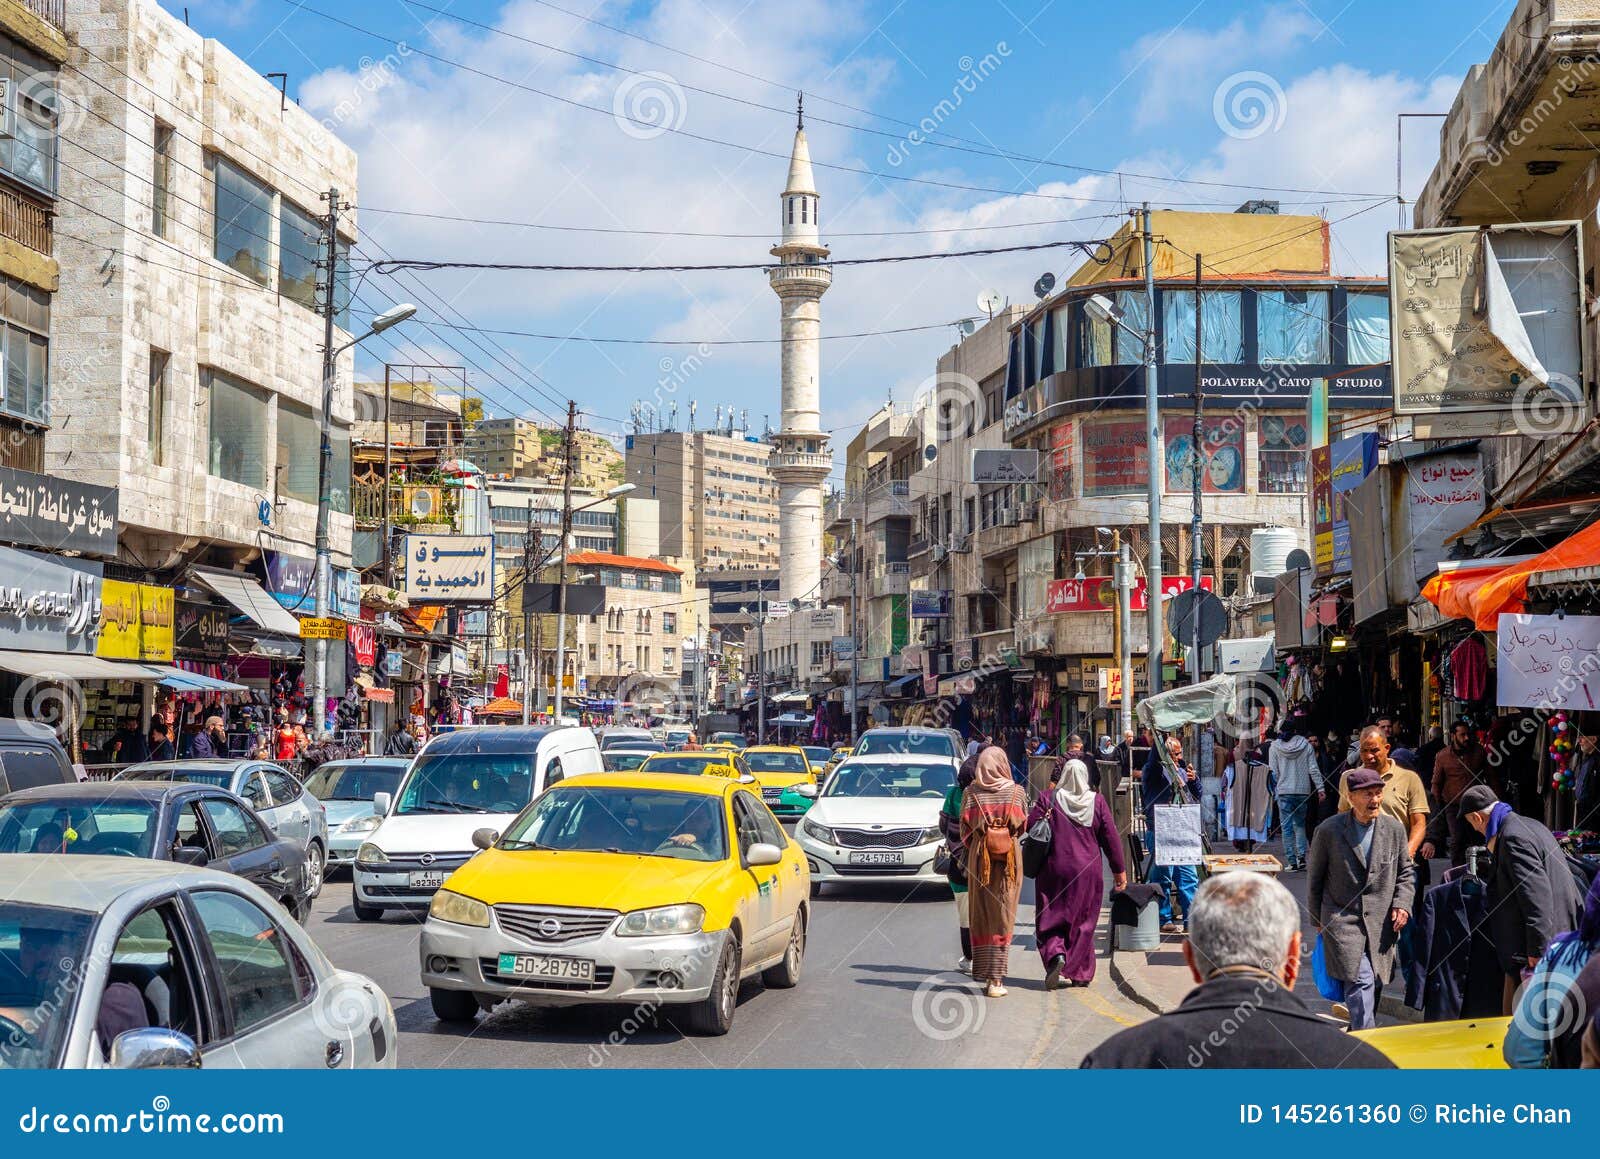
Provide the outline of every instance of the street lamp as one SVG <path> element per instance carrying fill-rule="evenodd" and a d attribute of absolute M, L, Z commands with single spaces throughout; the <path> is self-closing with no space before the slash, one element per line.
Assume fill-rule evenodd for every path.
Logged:
<path fill-rule="evenodd" d="M 558 723 L 562 718 L 566 650 L 565 641 L 567 566 L 568 542 L 571 535 L 571 521 L 574 514 L 628 494 L 637 489 L 637 484 L 627 483 L 608 489 L 601 497 L 576 507 L 571 504 L 570 469 L 569 463 L 564 488 L 558 584 L 557 666 L 555 718 Z"/>
<path fill-rule="evenodd" d="M 336 361 L 338 356 L 359 343 L 408 319 L 416 313 L 416 307 L 408 303 L 392 306 L 375 317 L 366 332 L 338 346 L 333 343 L 334 320 L 331 258 L 328 279 L 328 299 L 324 330 L 321 409 L 319 419 L 318 499 L 315 530 L 314 613 L 318 619 L 328 617 L 330 601 L 331 561 L 330 524 L 331 520 L 332 398 L 336 377 Z M 313 639 L 313 718 L 316 735 L 320 739 L 326 726 L 327 640 Z"/>

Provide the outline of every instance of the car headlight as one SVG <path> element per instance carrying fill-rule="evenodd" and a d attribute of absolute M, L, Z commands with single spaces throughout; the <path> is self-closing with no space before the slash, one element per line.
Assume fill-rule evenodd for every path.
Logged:
<path fill-rule="evenodd" d="M 800 828 L 809 835 L 823 842 L 830 844 L 837 844 L 832 830 L 807 818 L 800 821 Z"/>
<path fill-rule="evenodd" d="M 366 863 L 385 863 L 389 860 L 385 852 L 371 842 L 361 844 L 357 852 L 357 860 Z"/>
<path fill-rule="evenodd" d="M 917 845 L 926 844 L 935 841 L 942 839 L 941 829 L 937 826 L 922 829 L 918 838 Z"/>
<path fill-rule="evenodd" d="M 351 819 L 339 827 L 339 831 L 346 834 L 368 833 L 376 829 L 382 822 L 384 818 L 376 814 L 369 814 Z"/>
<path fill-rule="evenodd" d="M 485 927 L 489 925 L 489 908 L 485 903 L 448 890 L 441 889 L 434 894 L 429 907 L 429 916 L 442 921 L 469 926 Z"/>
<path fill-rule="evenodd" d="M 701 929 L 704 921 L 705 911 L 700 905 L 688 903 L 634 911 L 625 915 L 617 928 L 616 933 L 623 936 L 654 936 L 698 933 Z"/>

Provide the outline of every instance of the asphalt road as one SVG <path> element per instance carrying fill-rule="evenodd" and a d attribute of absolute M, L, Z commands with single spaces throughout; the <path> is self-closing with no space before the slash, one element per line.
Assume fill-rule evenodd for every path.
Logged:
<path fill-rule="evenodd" d="M 954 971 L 959 952 L 949 891 L 900 887 L 832 887 L 815 903 L 801 985 L 789 991 L 766 991 L 757 980 L 745 984 L 731 1032 L 720 1039 L 681 1035 L 667 1017 L 638 1026 L 631 1010 L 602 1007 L 539 1010 L 517 1003 L 504 1003 L 470 1029 L 437 1023 L 418 973 L 416 920 L 391 914 L 378 924 L 358 923 L 351 912 L 349 882 L 343 874 L 330 879 L 305 926 L 336 965 L 374 977 L 394 1003 L 400 1030 L 399 1065 L 406 1067 L 1075 1067 L 1092 1045 L 1150 1015 L 1117 993 L 1102 962 L 1092 987 L 1046 992 L 1032 936 L 1031 892 L 1025 892 L 1011 963 L 1010 995 L 986 1001 L 975 983 Z"/>

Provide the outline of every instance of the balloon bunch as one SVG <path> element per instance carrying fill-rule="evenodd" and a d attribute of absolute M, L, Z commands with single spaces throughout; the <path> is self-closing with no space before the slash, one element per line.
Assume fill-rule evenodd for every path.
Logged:
<path fill-rule="evenodd" d="M 1573 732 L 1569 725 L 1567 714 L 1563 712 L 1557 712 L 1552 718 L 1553 735 L 1548 752 L 1551 760 L 1551 786 L 1558 790 L 1566 789 L 1570 791 L 1572 778 L 1571 755 L 1574 745 L 1572 738 Z"/>

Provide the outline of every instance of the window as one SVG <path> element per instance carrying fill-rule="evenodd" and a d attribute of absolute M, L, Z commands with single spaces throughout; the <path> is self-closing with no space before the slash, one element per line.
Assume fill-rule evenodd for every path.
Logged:
<path fill-rule="evenodd" d="M 282 930 L 260 908 L 239 895 L 219 891 L 200 891 L 191 895 L 205 938 L 217 960 L 225 1007 L 231 1015 L 233 1034 L 240 1035 L 295 1007 L 310 994 L 309 978 Z"/>
<path fill-rule="evenodd" d="M 153 463 L 158 466 L 164 464 L 164 434 L 167 393 L 167 373 L 170 360 L 170 353 L 152 347 L 149 351 L 147 437 Z"/>
<path fill-rule="evenodd" d="M 5 373 L 3 410 L 16 416 L 43 422 L 49 419 L 48 392 L 48 337 L 50 321 L 50 295 L 15 278 L 0 276 L 0 343 L 3 347 Z"/>
<path fill-rule="evenodd" d="M 795 198 L 791 197 L 788 200 L 788 224 L 795 224 Z"/>
<path fill-rule="evenodd" d="M 271 801 L 266 789 L 265 780 L 260 772 L 256 771 L 249 775 L 240 793 L 252 808 L 258 810 L 270 807 Z"/>
<path fill-rule="evenodd" d="M 265 452 L 269 397 L 266 392 L 213 370 L 209 375 L 209 441 L 208 470 L 212 475 L 259 489 L 266 487 Z"/>
<path fill-rule="evenodd" d="M 234 802 L 218 798 L 204 800 L 202 806 L 216 836 L 218 857 L 230 857 L 258 847 L 266 843 L 266 836 L 258 822 Z M 259 807 L 266 807 L 264 800 Z"/>
<path fill-rule="evenodd" d="M 290 775 L 280 770 L 271 769 L 265 771 L 264 775 L 275 806 L 285 805 L 296 801 L 301 793 L 300 787 Z"/>
<path fill-rule="evenodd" d="M 280 397 L 277 403 L 276 486 L 282 495 L 310 503 L 317 502 L 320 449 L 320 434 L 317 420 L 309 407 Z"/>
<path fill-rule="evenodd" d="M 47 749 L 20 748 L 7 748 L 0 755 L 0 762 L 3 762 L 4 776 L 0 778 L 7 793 L 40 786 L 62 784 L 70 779 L 60 759 Z"/>
<path fill-rule="evenodd" d="M 1202 301 L 1202 353 L 1204 362 L 1216 364 L 1233 364 L 1243 360 L 1242 295 L 1234 290 L 1219 291 L 1204 290 Z M 1165 290 L 1163 296 L 1165 362 L 1171 363 L 1194 363 L 1195 293 L 1191 290 Z"/>
<path fill-rule="evenodd" d="M 557 784 L 564 779 L 564 771 L 559 757 L 552 757 L 545 770 L 545 787 L 548 788 Z"/>
<path fill-rule="evenodd" d="M 322 232 L 320 223 L 313 217 L 286 201 L 280 201 L 279 230 L 279 294 L 315 312 L 318 306 L 317 299 L 318 268 Z"/>
<path fill-rule="evenodd" d="M 342 514 L 350 514 L 352 509 L 350 502 L 350 482 L 352 477 L 351 456 L 351 429 L 336 422 L 330 427 L 330 446 L 329 485 L 332 510 Z"/>
<path fill-rule="evenodd" d="M 58 69 L 41 57 L 10 40 L 0 43 L 0 82 L 4 83 L 10 132 L 0 139 L 0 170 L 38 189 L 51 192 L 56 189 L 59 127 Z"/>
<path fill-rule="evenodd" d="M 805 225 L 808 221 L 808 198 L 800 198 L 801 219 L 801 223 Z"/>
<path fill-rule="evenodd" d="M 589 662 L 594 663 L 598 661 L 598 644 L 590 642 L 587 646 L 587 657 Z"/>
<path fill-rule="evenodd" d="M 158 237 L 166 238 L 167 231 L 173 159 L 172 154 L 175 135 L 173 128 L 158 121 L 155 125 L 153 144 L 152 190 L 152 232 Z"/>
<path fill-rule="evenodd" d="M 1351 292 L 1347 299 L 1347 361 L 1353 365 L 1365 365 L 1390 361 L 1390 324 L 1387 295 L 1382 292 Z"/>
<path fill-rule="evenodd" d="M 663 632 L 670 635 L 676 633 L 676 613 L 670 612 L 663 612 L 662 623 L 662 628 Z"/>
<path fill-rule="evenodd" d="M 735 794 L 733 802 L 737 841 L 741 858 L 747 857 L 751 846 L 764 840 L 762 829 L 758 819 L 759 815 L 765 809 L 749 793 L 742 791 Z"/>
<path fill-rule="evenodd" d="M 1262 414 L 1259 419 L 1259 492 L 1264 493 L 1303 493 L 1306 489 L 1308 426 L 1306 414 Z"/>
<path fill-rule="evenodd" d="M 816 668 L 826 667 L 829 662 L 829 643 L 824 641 L 811 641 L 811 667 Z"/>
<path fill-rule="evenodd" d="M 214 259 L 264 286 L 269 282 L 273 192 L 222 157 L 214 157 Z"/>
<path fill-rule="evenodd" d="M 1329 360 L 1329 296 L 1326 290 L 1258 290 L 1257 295 L 1257 314 L 1260 362 L 1267 363 L 1326 364 Z"/>
<path fill-rule="evenodd" d="M 119 931 L 107 969 L 107 985 L 121 981 L 136 986 L 143 996 L 151 1025 L 179 1031 L 201 1042 L 196 1005 L 192 996 L 190 970 L 173 932 L 179 928 L 173 909 L 166 905 L 141 911 Z M 100 1046 L 104 1056 L 109 1057 L 111 1042 L 101 1041 Z"/>
<path fill-rule="evenodd" d="M 1125 325 L 1099 320 L 1081 302 L 1078 307 L 1082 321 L 1078 349 L 1078 364 L 1084 367 L 1111 365 L 1137 365 L 1144 360 L 1144 346 L 1140 336 L 1149 325 L 1144 291 L 1122 290 L 1111 295 Z"/>
<path fill-rule="evenodd" d="M 663 671 L 673 671 L 676 664 L 676 649 L 669 647 L 663 647 L 661 655 Z"/>

